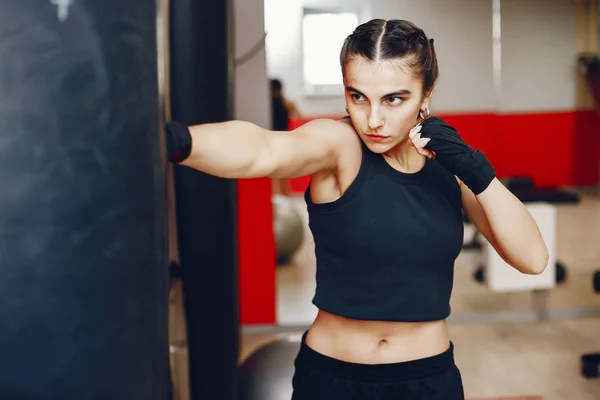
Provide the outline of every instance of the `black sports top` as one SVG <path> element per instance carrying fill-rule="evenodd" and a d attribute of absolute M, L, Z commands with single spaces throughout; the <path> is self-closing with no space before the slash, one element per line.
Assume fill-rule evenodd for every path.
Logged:
<path fill-rule="evenodd" d="M 361 167 L 356 178 L 341 198 L 331 203 L 316 204 L 311 201 L 310 186 L 304 194 L 309 214 L 309 226 L 314 237 L 317 264 L 316 281 L 317 285 L 313 302 L 318 308 L 343 317 L 364 320 L 395 321 L 434 321 L 450 316 L 450 297 L 453 286 L 454 264 L 462 248 L 464 230 L 460 189 L 455 177 L 434 160 L 428 159 L 421 170 L 410 175 L 393 169 L 384 159 L 382 155 L 371 152 L 363 143 Z"/>

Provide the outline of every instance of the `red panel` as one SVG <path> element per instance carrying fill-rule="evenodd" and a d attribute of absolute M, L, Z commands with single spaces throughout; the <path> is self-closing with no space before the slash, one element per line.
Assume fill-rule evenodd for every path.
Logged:
<path fill-rule="evenodd" d="M 566 185 L 571 183 L 573 160 L 572 154 L 575 113 L 525 114 L 502 115 L 499 119 L 499 147 L 504 153 L 504 175 L 515 176 L 519 175 L 532 177 L 535 185 L 544 186 L 559 186 Z"/>
<path fill-rule="evenodd" d="M 530 176 L 538 186 L 564 186 L 575 185 L 588 186 L 597 184 L 599 175 L 600 124 L 594 111 L 572 111 L 568 112 L 505 114 L 460 114 L 438 115 L 458 130 L 463 138 L 472 146 L 484 152 L 493 164 L 499 177 L 514 176 Z M 296 192 L 303 192 L 309 183 L 307 178 L 292 179 L 292 189 Z M 290 122 L 290 127 L 294 128 L 308 122 L 310 118 Z"/>
<path fill-rule="evenodd" d="M 272 191 L 272 182 L 269 178 L 238 180 L 238 221 L 239 277 L 240 324 L 274 324 L 276 320 L 276 288 L 275 271 L 276 267 L 275 244 L 273 228 Z"/>
<path fill-rule="evenodd" d="M 441 114 L 437 116 L 444 119 L 447 123 L 455 128 L 469 145 L 483 152 L 498 171 L 502 158 L 502 152 L 499 151 L 498 144 L 498 115 L 487 113 L 483 114 L 453 114 L 447 115 Z"/>
<path fill-rule="evenodd" d="M 303 177 L 295 178 L 290 180 L 290 185 L 292 192 L 297 193 L 304 193 L 310 182 L 310 177 L 306 176 L 307 177 Z"/>

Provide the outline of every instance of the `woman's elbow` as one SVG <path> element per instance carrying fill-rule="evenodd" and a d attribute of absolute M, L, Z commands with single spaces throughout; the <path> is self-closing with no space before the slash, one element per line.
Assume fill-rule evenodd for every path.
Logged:
<path fill-rule="evenodd" d="M 527 262 L 517 268 L 521 273 L 529 275 L 539 275 L 543 273 L 546 269 L 548 265 L 549 259 L 549 253 L 547 247 L 543 243 L 538 250 L 530 252 L 530 256 Z"/>

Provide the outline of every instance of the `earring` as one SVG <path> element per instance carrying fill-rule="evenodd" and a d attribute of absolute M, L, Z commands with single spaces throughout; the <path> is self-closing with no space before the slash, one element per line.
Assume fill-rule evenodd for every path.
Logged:
<path fill-rule="evenodd" d="M 421 110 L 419 110 L 419 118 L 424 120 L 430 116 L 430 111 L 428 107 L 426 107 L 425 112 L 426 112 L 426 116 L 423 115 L 423 111 Z"/>

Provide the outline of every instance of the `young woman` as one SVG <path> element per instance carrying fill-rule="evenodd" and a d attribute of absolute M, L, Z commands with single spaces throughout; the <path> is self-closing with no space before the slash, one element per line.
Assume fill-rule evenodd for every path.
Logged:
<path fill-rule="evenodd" d="M 359 26 L 345 41 L 340 55 L 349 117 L 341 120 L 314 120 L 291 133 L 271 132 L 247 122 L 235 121 L 187 127 L 174 123 L 167 125 L 170 160 L 220 177 L 232 178 L 312 176 L 310 186 L 305 195 L 317 259 L 315 304 L 320 311 L 303 338 L 301 349 L 295 361 L 294 400 L 341 399 L 464 399 L 461 375 L 454 362 L 453 350 L 445 320 L 449 316 L 454 264 L 463 244 L 463 210 L 507 263 L 524 274 L 540 274 L 548 262 L 547 249 L 534 220 L 523 205 L 499 181 L 484 154 L 469 147 L 454 129 L 436 117 L 429 117 L 429 101 L 439 72 L 432 39 L 428 39 L 422 30 L 408 21 L 377 19 Z"/>

